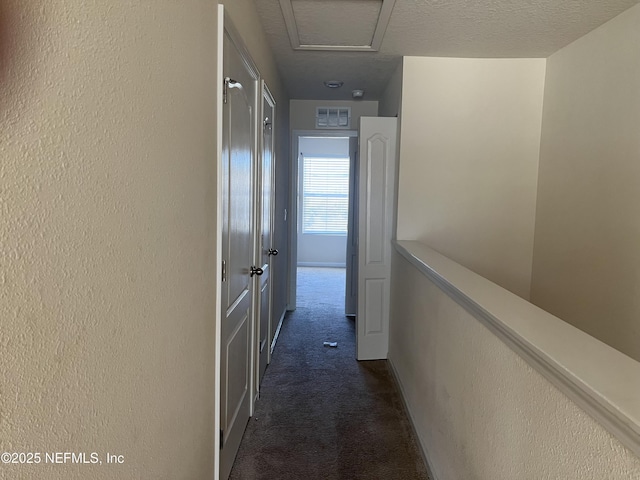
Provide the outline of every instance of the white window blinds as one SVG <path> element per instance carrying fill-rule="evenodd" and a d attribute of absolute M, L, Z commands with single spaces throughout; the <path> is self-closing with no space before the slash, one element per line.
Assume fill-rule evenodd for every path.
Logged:
<path fill-rule="evenodd" d="M 311 157 L 303 156 L 302 209 L 302 232 L 306 234 L 346 235 L 348 222 L 349 167 L 349 157 Z"/>

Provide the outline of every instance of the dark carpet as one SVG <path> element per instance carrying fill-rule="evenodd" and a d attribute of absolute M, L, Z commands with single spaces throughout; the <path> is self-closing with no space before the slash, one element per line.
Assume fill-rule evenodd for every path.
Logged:
<path fill-rule="evenodd" d="M 325 269 L 299 268 L 298 273 L 298 294 L 297 311 L 287 314 L 272 360 L 264 377 L 254 416 L 249 422 L 230 477 L 235 480 L 264 479 L 274 480 L 349 479 L 382 479 L 389 480 L 428 479 L 425 467 L 414 440 L 405 411 L 386 361 L 355 361 L 355 341 L 354 320 L 344 317 L 344 269 Z M 325 341 L 338 342 L 337 349 L 323 346 Z"/>

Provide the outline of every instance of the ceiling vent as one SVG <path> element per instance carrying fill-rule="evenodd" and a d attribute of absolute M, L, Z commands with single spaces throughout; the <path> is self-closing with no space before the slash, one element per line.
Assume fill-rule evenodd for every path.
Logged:
<path fill-rule="evenodd" d="M 334 129 L 338 128 L 347 129 L 350 127 L 351 113 L 351 107 L 317 107 L 316 112 L 316 128 L 323 129 Z"/>
<path fill-rule="evenodd" d="M 382 43 L 396 0 L 279 0 L 293 50 L 331 51 L 378 51 Z M 357 22 L 352 21 L 357 18 Z"/>

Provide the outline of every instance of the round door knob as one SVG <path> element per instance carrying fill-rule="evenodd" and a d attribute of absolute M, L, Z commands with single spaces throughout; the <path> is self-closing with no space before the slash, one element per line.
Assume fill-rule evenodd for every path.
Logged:
<path fill-rule="evenodd" d="M 278 255 L 279 251 L 276 249 L 269 249 L 268 251 L 268 255 L 271 256 L 271 255 L 276 256 Z"/>
<path fill-rule="evenodd" d="M 263 268 L 252 266 L 250 270 L 250 276 L 252 277 L 255 275 L 261 276 L 264 272 Z"/>

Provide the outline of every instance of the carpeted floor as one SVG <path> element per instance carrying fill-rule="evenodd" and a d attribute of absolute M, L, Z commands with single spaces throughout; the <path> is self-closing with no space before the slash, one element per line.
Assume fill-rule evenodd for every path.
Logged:
<path fill-rule="evenodd" d="M 299 268 L 298 273 L 298 303 L 296 312 L 290 312 L 285 320 L 272 360 L 264 377 L 254 416 L 249 422 L 230 477 L 234 480 L 270 479 L 283 480 L 379 479 L 390 480 L 427 479 L 426 469 L 416 446 L 400 397 L 385 361 L 356 362 L 355 357 L 355 341 L 354 320 L 344 317 L 344 269 Z M 338 341 L 337 349 L 323 346 L 325 341 Z"/>

